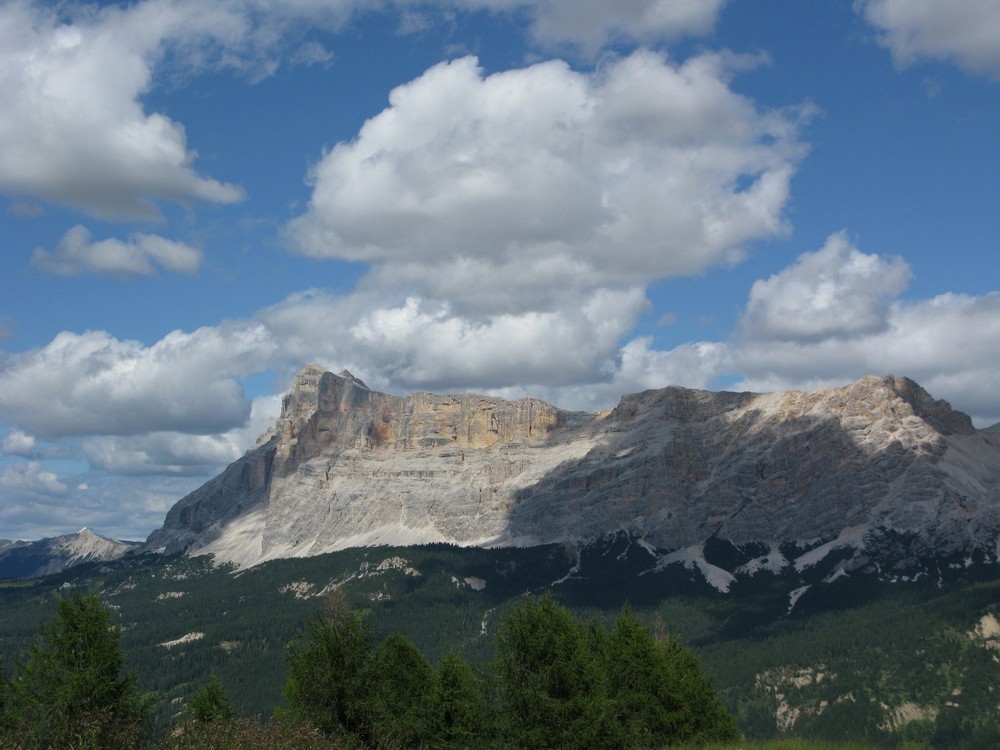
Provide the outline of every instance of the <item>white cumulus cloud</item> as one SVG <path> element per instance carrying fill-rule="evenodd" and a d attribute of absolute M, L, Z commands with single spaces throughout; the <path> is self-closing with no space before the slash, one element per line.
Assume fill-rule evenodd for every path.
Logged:
<path fill-rule="evenodd" d="M 180 477 L 139 477 L 117 476 L 101 473 L 87 475 L 87 482 L 80 483 L 77 476 L 64 482 L 47 477 L 38 482 L 9 481 L 14 473 L 9 470 L 0 473 L 0 488 L 3 492 L 5 502 L 0 504 L 0 526 L 5 537 L 32 539 L 57 536 L 74 532 L 84 526 L 91 527 L 110 537 L 136 540 L 145 538 L 149 530 L 160 525 L 167 510 L 181 497 L 202 482 L 202 478 Z M 15 470 L 17 474 L 53 474 L 39 467 Z"/>
<path fill-rule="evenodd" d="M 19 456 L 27 458 L 33 457 L 37 449 L 37 441 L 33 436 L 28 434 L 21 430 L 14 428 L 9 431 L 2 441 L 2 450 L 6 455 Z"/>
<path fill-rule="evenodd" d="M 258 80 L 274 73 L 283 63 L 326 62 L 332 54 L 314 41 L 301 41 L 302 31 L 308 24 L 337 32 L 358 15 L 374 10 L 408 12 L 420 5 L 407 0 L 372 4 L 354 0 L 226 0 L 210 3 L 193 0 L 147 0 L 125 5 L 44 3 L 37 0 L 13 0 L 0 4 L 0 153 L 0 192 L 60 204 L 102 219 L 127 220 L 159 217 L 158 201 L 234 203 L 244 197 L 241 187 L 197 171 L 197 152 L 189 146 L 184 125 L 161 112 L 148 111 L 142 100 L 163 78 L 178 80 L 207 68 L 229 67 Z M 711 31 L 725 0 L 450 0 L 438 0 L 422 5 L 442 12 L 481 11 L 528 14 L 533 36 L 544 44 L 568 43 L 593 51 L 613 39 L 649 42 Z"/>
<path fill-rule="evenodd" d="M 994 387 L 997 365 L 996 352 L 1000 350 L 1000 291 L 979 296 L 947 294 L 925 299 L 902 299 L 913 270 L 900 258 L 864 253 L 849 243 L 843 232 L 832 235 L 818 252 L 803 254 L 793 265 L 769 279 L 755 282 L 738 329 L 725 343 L 729 353 L 727 373 L 740 376 L 735 388 L 763 391 L 810 388 L 849 382 L 868 374 L 892 373 L 911 377 L 935 395 L 972 414 L 981 426 L 1000 420 L 1000 404 Z"/>
<path fill-rule="evenodd" d="M 280 395 L 254 399 L 250 417 L 245 424 L 223 433 L 207 435 L 196 435 L 174 432 L 157 432 L 147 435 L 123 437 L 114 435 L 90 437 L 83 441 L 83 450 L 91 467 L 118 475 L 141 476 L 154 475 L 199 476 L 210 475 L 242 456 L 255 441 L 272 426 L 280 411 Z"/>
<path fill-rule="evenodd" d="M 892 373 L 913 378 L 936 397 L 948 399 L 954 406 L 970 413 L 981 427 L 1000 420 L 1000 406 L 994 386 L 997 374 L 996 352 L 1000 350 L 1000 292 L 980 296 L 946 294 L 929 299 L 894 303 L 890 310 L 886 330 L 850 338 L 828 338 L 805 343 L 791 340 L 778 340 L 733 346 L 734 365 L 743 377 L 737 387 L 752 390 L 779 390 L 789 388 L 807 388 L 850 382 L 866 374 Z"/>
<path fill-rule="evenodd" d="M 82 6 L 62 8 L 24 0 L 0 4 L 0 136 L 0 191 L 67 205 L 97 217 L 116 219 L 157 217 L 156 199 L 183 201 L 194 199 L 230 204 L 244 196 L 238 187 L 198 174 L 193 166 L 196 155 L 187 145 L 183 126 L 162 114 L 146 112 L 139 98 L 151 88 L 153 66 L 168 39 L 212 36 L 225 41 L 240 19 L 202 6 L 163 2 L 144 2 L 130 8 Z"/>
<path fill-rule="evenodd" d="M 483 316 L 461 316 L 447 302 L 411 296 L 394 304 L 373 293 L 337 296 L 319 292 L 297 295 L 258 314 L 257 319 L 271 332 L 273 340 L 280 343 L 282 358 L 296 367 L 313 360 L 337 370 L 346 367 L 365 379 L 370 386 L 405 392 L 416 389 L 497 388 L 515 383 L 558 384 L 587 382 L 611 365 L 617 355 L 620 338 L 626 335 L 648 303 L 641 288 L 615 290 L 600 289 L 578 294 L 566 307 L 541 311 L 502 312 Z"/>
<path fill-rule="evenodd" d="M 60 482 L 56 474 L 45 469 L 42 464 L 36 461 L 16 464 L 4 468 L 0 473 L 0 487 L 8 497 L 19 495 L 34 497 L 39 496 L 46 497 L 62 495 L 67 492 L 67 486 Z"/>
<path fill-rule="evenodd" d="M 530 34 L 536 42 L 546 46 L 570 44 L 590 54 L 610 42 L 625 41 L 648 43 L 710 33 L 727 0 L 391 0 L 376 3 L 357 0 L 248 0 L 247 6 L 267 9 L 269 16 L 281 18 L 304 17 L 328 27 L 339 28 L 358 12 L 390 8 L 400 14 L 402 31 L 420 31 L 435 21 L 433 13 L 452 14 L 456 12 L 485 11 L 501 14 L 522 14 L 528 21 Z"/>
<path fill-rule="evenodd" d="M 758 280 L 752 286 L 740 330 L 748 339 L 772 339 L 802 341 L 855 336 L 883 331 L 889 326 L 890 302 L 905 290 L 911 278 L 910 266 L 900 258 L 885 259 L 877 255 L 863 253 L 851 244 L 844 231 L 831 236 L 819 251 L 802 254 L 793 265 L 766 280 Z"/>
<path fill-rule="evenodd" d="M 198 272 L 202 259 L 202 252 L 197 248 L 156 235 L 141 233 L 134 234 L 127 242 L 114 238 L 91 242 L 89 232 L 84 226 L 77 225 L 66 232 L 55 251 L 49 252 L 42 248 L 36 248 L 32 256 L 32 264 L 44 272 L 67 276 L 85 273 L 105 274 L 120 277 L 155 276 L 159 267 L 168 271 L 190 275 Z"/>
<path fill-rule="evenodd" d="M 236 376 L 264 369 L 273 347 L 261 327 L 245 324 L 200 329 L 192 333 L 172 332 L 149 348 L 136 341 L 121 341 L 104 332 L 60 333 L 46 347 L 6 356 L 0 363 L 0 422 L 14 424 L 42 438 L 92 434 L 128 435 L 159 431 L 211 434 L 245 424 L 251 407 Z"/>
<path fill-rule="evenodd" d="M 901 66 L 910 65 L 923 58 L 952 61 L 964 69 L 1000 80 L 1000 0 L 857 0 L 856 5 L 868 21 L 880 31 L 880 43 L 891 51 L 894 60 Z"/>
<path fill-rule="evenodd" d="M 551 44 L 568 43 L 577 45 L 587 51 L 594 51 L 613 39 L 625 39 L 649 43 L 664 39 L 671 39 L 685 35 L 700 36 L 711 31 L 726 0 L 542 0 L 531 4 L 533 16 L 532 33 L 537 40 Z"/>
<path fill-rule="evenodd" d="M 698 273 L 715 264 L 737 261 L 744 243 L 784 233 L 788 228 L 782 216 L 791 176 L 805 149 L 796 138 L 802 111 L 762 112 L 726 85 L 731 66 L 747 62 L 730 56 L 702 55 L 675 66 L 656 54 L 642 49 L 591 74 L 578 73 L 559 60 L 485 76 L 473 57 L 440 64 L 390 94 L 390 107 L 366 123 L 353 141 L 339 143 L 315 166 L 310 208 L 287 227 L 296 250 L 314 256 L 376 263 L 376 276 L 426 283 L 436 268 L 458 269 L 464 283 L 451 286 L 452 301 L 461 304 L 496 299 L 498 289 L 508 290 L 509 309 L 519 308 L 526 295 L 517 294 L 516 274 L 530 288 L 533 269 L 558 278 L 564 287 L 643 282 L 664 276 Z"/>
<path fill-rule="evenodd" d="M 672 385 L 711 388 L 723 377 L 735 389 L 772 390 L 848 382 L 871 372 L 912 376 L 934 394 L 972 413 L 981 425 L 1000 419 L 1000 406 L 995 393 L 995 352 L 1000 350 L 1000 292 L 979 297 L 944 295 L 929 299 L 901 299 L 912 270 L 903 260 L 859 251 L 841 231 L 778 274 L 754 284 L 738 329 L 726 340 L 693 342 L 660 351 L 650 337 L 630 335 L 648 305 L 642 286 L 581 288 L 522 311 L 462 312 L 444 298 L 412 296 L 395 299 L 372 287 L 341 296 L 320 290 L 293 295 L 253 317 L 187 333 L 173 332 L 151 346 L 118 340 L 105 333 L 60 334 L 46 347 L 0 359 L 0 422 L 12 425 L 3 448 L 25 456 L 35 436 L 66 445 L 65 436 L 82 436 L 83 454 L 94 469 L 120 476 L 168 475 L 193 478 L 218 470 L 245 450 L 279 413 L 277 397 L 259 398 L 251 408 L 240 379 L 271 368 L 284 383 L 303 365 L 314 360 L 332 370 L 349 369 L 374 388 L 399 394 L 418 390 L 490 392 L 510 397 L 531 394 L 565 407 L 595 409 L 612 405 L 622 393 Z M 24 468 L 7 468 L 6 486 L 58 489 L 70 480 Z M 93 487 L 93 473 L 80 480 Z"/>

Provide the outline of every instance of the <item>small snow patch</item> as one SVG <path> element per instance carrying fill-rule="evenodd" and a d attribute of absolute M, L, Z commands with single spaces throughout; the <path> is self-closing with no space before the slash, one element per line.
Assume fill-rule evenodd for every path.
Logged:
<path fill-rule="evenodd" d="M 806 592 L 811 586 L 807 585 L 792 591 L 789 596 L 789 605 L 787 611 L 789 614 L 793 609 L 797 602 Z"/>
<path fill-rule="evenodd" d="M 476 577 L 467 577 L 461 580 L 454 576 L 451 576 L 451 581 L 455 588 L 460 589 L 464 587 L 468 587 L 475 591 L 480 591 L 486 588 L 487 582 L 483 579 Z"/>
<path fill-rule="evenodd" d="M 398 570 L 409 576 L 419 576 L 422 574 L 410 565 L 409 561 L 399 556 L 394 556 L 384 560 L 377 565 L 375 570 L 378 572 L 386 572 L 392 570 Z"/>
<path fill-rule="evenodd" d="M 703 551 L 701 545 L 697 545 L 681 549 L 662 557 L 655 568 L 661 570 L 670 565 L 676 563 L 682 564 L 686 569 L 692 570 L 697 568 L 705 578 L 707 582 L 722 593 L 728 593 L 732 584 L 737 580 L 731 573 L 706 561 L 703 555 Z"/>
<path fill-rule="evenodd" d="M 778 574 L 791 564 L 780 552 L 777 544 L 771 543 L 768 555 L 753 559 L 736 569 L 737 574 L 752 576 L 762 572 L 767 572 Z"/>
<path fill-rule="evenodd" d="M 932 706 L 923 706 L 910 702 L 905 702 L 894 708 L 882 702 L 881 706 L 886 713 L 886 718 L 878 727 L 884 731 L 897 731 L 911 723 L 919 721 L 936 720 L 939 714 L 939 708 Z"/>
<path fill-rule="evenodd" d="M 846 547 L 852 547 L 856 549 L 864 549 L 864 538 L 871 529 L 867 524 L 844 529 L 837 538 L 803 554 L 795 560 L 795 568 L 797 572 L 801 572 L 807 568 L 814 566 L 826 557 L 833 550 Z"/>
<path fill-rule="evenodd" d="M 987 648 L 995 651 L 1000 650 L 1000 622 L 994 614 L 990 613 L 982 615 L 974 630 L 968 634 L 972 639 L 978 641 Z"/>

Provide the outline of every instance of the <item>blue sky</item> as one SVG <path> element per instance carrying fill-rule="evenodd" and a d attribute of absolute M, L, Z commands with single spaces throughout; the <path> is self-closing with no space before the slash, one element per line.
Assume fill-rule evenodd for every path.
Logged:
<path fill-rule="evenodd" d="M 120 538 L 145 538 L 175 501 L 243 453 L 272 422 L 293 373 L 310 362 L 353 373 L 381 391 L 478 391 L 513 397 L 530 394 L 574 410 L 612 406 L 623 393 L 670 385 L 759 391 L 844 384 L 869 373 L 907 375 L 986 426 L 1000 421 L 1000 286 L 996 256 L 1000 219 L 1000 0 L 865 0 L 813 3 L 796 0 L 217 0 L 148 0 L 126 3 L 0 1 L 0 538 L 41 538 L 89 527 Z"/>

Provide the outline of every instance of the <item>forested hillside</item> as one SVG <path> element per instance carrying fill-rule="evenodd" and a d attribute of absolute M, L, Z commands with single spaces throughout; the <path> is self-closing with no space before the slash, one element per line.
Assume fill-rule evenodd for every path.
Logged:
<path fill-rule="evenodd" d="M 592 750 L 660 747 L 667 744 L 738 740 L 740 735 L 691 651 L 661 632 L 654 637 L 631 610 L 624 607 L 610 631 L 593 621 L 585 627 L 550 596 L 524 598 L 502 621 L 496 635 L 494 661 L 478 668 L 452 653 L 433 666 L 407 637 L 397 632 L 378 638 L 369 614 L 354 610 L 342 588 L 327 594 L 325 613 L 310 620 L 286 649 L 288 676 L 283 690 L 289 705 L 274 710 L 272 720 L 290 743 L 301 732 L 346 748 L 539 748 Z M 152 696 L 138 691 L 135 673 L 123 674 L 119 627 L 110 625 L 109 611 L 94 594 L 61 598 L 54 621 L 42 627 L 24 659 L 17 659 L 12 676 L 0 678 L 0 745 L 17 750 L 60 748 L 145 748 L 240 747 L 243 743 L 206 733 L 206 725 L 234 725 L 235 708 L 214 673 L 184 701 L 169 727 L 154 727 L 150 712 Z"/>
<path fill-rule="evenodd" d="M 527 593 L 537 597 L 549 593 L 581 623 L 593 621 L 610 633 L 625 604 L 644 627 L 694 650 L 742 733 L 751 738 L 799 736 L 833 740 L 858 739 L 877 744 L 937 747 L 981 746 L 1000 736 L 993 692 L 1000 688 L 1000 667 L 994 657 L 1000 632 L 1000 584 L 989 566 L 955 568 L 951 579 L 896 583 L 849 575 L 802 593 L 791 588 L 802 582 L 763 573 L 723 594 L 707 584 L 698 571 L 678 565 L 652 572 L 635 546 L 621 539 L 581 551 L 565 546 L 499 550 L 463 549 L 445 546 L 354 549 L 314 558 L 275 561 L 242 572 L 212 566 L 206 558 L 134 558 L 29 582 L 10 582 L 0 586 L 0 648 L 8 675 L 42 622 L 50 620 L 66 594 L 94 593 L 120 628 L 126 668 L 136 671 L 139 690 L 153 693 L 155 722 L 162 729 L 179 716 L 185 702 L 214 675 L 238 714 L 266 719 L 278 708 L 287 708 L 288 644 L 298 642 L 324 611 L 329 593 L 340 592 L 371 628 L 373 643 L 382 643 L 391 632 L 404 636 L 433 670 L 454 656 L 481 672 L 497 658 L 498 631 Z"/>

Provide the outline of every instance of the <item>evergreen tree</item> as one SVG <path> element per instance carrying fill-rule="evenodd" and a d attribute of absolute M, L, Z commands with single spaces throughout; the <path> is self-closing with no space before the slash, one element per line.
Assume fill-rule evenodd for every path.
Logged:
<path fill-rule="evenodd" d="M 504 618 L 498 630 L 496 670 L 499 683 L 500 714 L 503 718 L 501 729 L 505 738 L 516 747 L 549 748 L 590 748 L 613 747 L 616 739 L 602 672 L 592 655 L 582 629 L 567 610 L 548 595 L 542 598 L 526 597 L 523 603 Z"/>
<path fill-rule="evenodd" d="M 529 597 L 501 623 L 497 638 L 497 672 L 505 738 L 517 747 L 584 748 L 657 748 L 678 743 L 724 742 L 739 739 L 739 732 L 705 676 L 695 655 L 675 640 L 664 637 L 658 641 L 631 609 L 624 608 L 610 634 L 595 621 L 584 631 L 567 611 L 548 596 L 540 599 Z"/>
<path fill-rule="evenodd" d="M 490 728 L 489 713 L 481 683 L 471 666 L 457 655 L 449 654 L 442 659 L 436 670 L 428 720 L 428 746 L 446 750 L 473 747 L 484 744 L 486 732 Z"/>
<path fill-rule="evenodd" d="M 675 734 L 676 719 L 684 698 L 674 694 L 671 676 L 665 657 L 644 625 L 630 609 L 624 608 L 619 616 L 611 633 L 604 641 L 603 659 L 609 678 L 609 692 L 617 719 L 629 746 L 642 747 L 656 747 Z"/>
<path fill-rule="evenodd" d="M 189 717 L 195 721 L 205 723 L 216 721 L 224 721 L 232 718 L 234 714 L 234 705 L 215 674 L 213 674 L 209 681 L 192 694 L 188 700 L 186 707 Z"/>
<path fill-rule="evenodd" d="M 376 649 L 365 673 L 367 687 L 368 735 L 370 744 L 386 749 L 418 747 L 424 743 L 429 729 L 427 716 L 433 687 L 433 671 L 421 653 L 411 641 L 399 633 L 391 633 Z"/>
<path fill-rule="evenodd" d="M 657 644 L 665 665 L 666 683 L 662 692 L 672 712 L 670 724 L 670 742 L 695 743 L 736 741 L 740 739 L 740 733 L 733 719 L 728 713 L 709 679 L 705 676 L 700 662 L 693 652 L 676 639 L 672 638 Z"/>
<path fill-rule="evenodd" d="M 285 693 L 288 703 L 286 713 L 293 718 L 305 720 L 328 735 L 344 734 L 357 736 L 365 733 L 367 714 L 365 672 L 373 650 L 374 638 L 368 621 L 351 608 L 344 593 L 338 589 L 328 597 L 326 617 L 314 620 L 298 638 L 289 645 L 286 654 L 289 672 Z"/>
<path fill-rule="evenodd" d="M 619 724 L 625 734 L 625 745 L 633 747 L 661 747 L 664 743 L 738 740 L 739 734 L 734 721 L 726 712 L 694 654 L 677 640 L 661 635 L 658 642 L 641 620 L 626 606 L 621 612 L 607 640 L 603 657 L 609 680 L 609 692 Z"/>
<path fill-rule="evenodd" d="M 139 746 L 148 723 L 149 706 L 137 689 L 134 675 L 122 677 L 123 656 L 119 644 L 119 630 L 111 626 L 109 613 L 95 596 L 77 596 L 60 601 L 57 613 L 51 624 L 43 625 L 35 642 L 30 645 L 28 660 L 17 662 L 14 674 L 6 684 L 2 726 L 7 734 L 5 746 L 21 748 L 130 748 Z"/>

